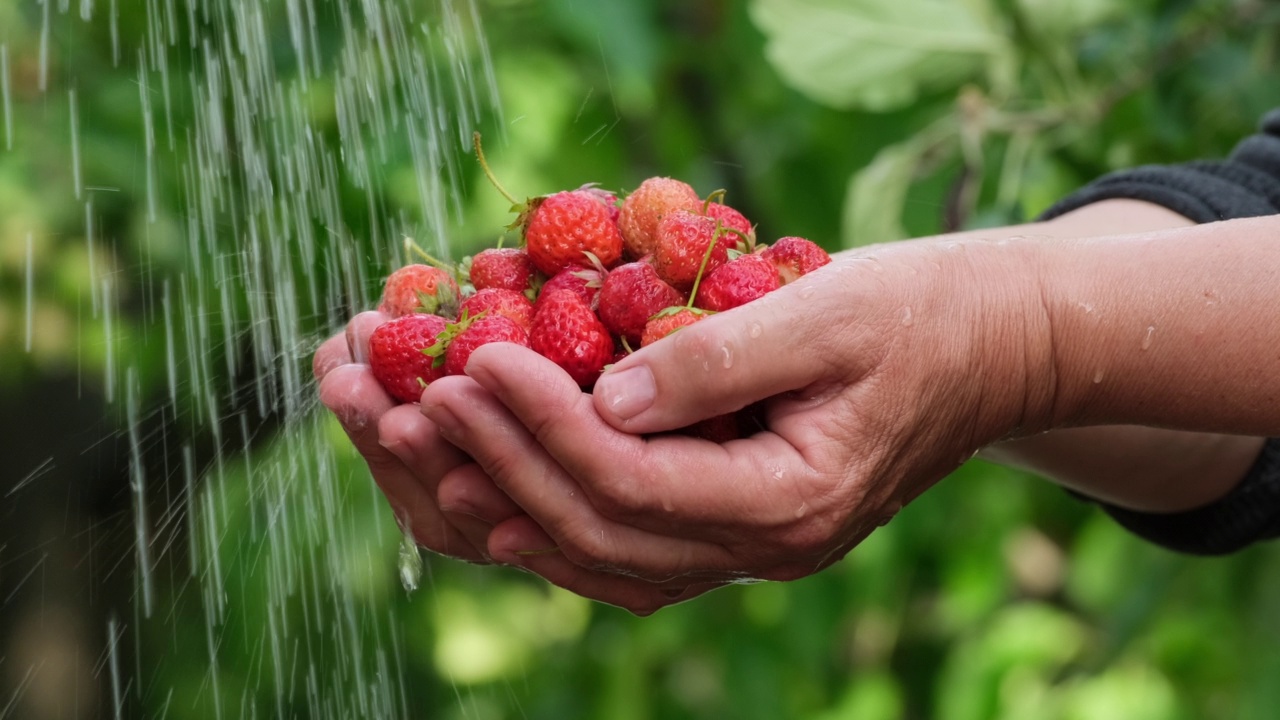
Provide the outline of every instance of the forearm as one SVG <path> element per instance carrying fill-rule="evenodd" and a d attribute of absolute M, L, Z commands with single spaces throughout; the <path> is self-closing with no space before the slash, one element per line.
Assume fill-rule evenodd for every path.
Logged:
<path fill-rule="evenodd" d="M 1224 495 L 1239 481 L 1259 453 L 1262 438 L 1134 426 L 1097 426 L 1055 430 L 983 448 L 982 458 L 1028 470 L 1081 493 L 1126 508 L 1154 512 L 1172 512 L 1202 506 Z M 1136 201 L 1114 200 L 1090 205 L 1051 221 L 940 236 L 929 240 L 946 240 L 1031 238 L 1043 242 L 1192 227 L 1191 221 L 1160 206 Z M 1147 278 L 1159 277 L 1153 272 L 1145 272 Z"/>
<path fill-rule="evenodd" d="M 1280 319 L 1275 314 L 1280 302 L 1280 216 L 1236 221 L 1122 237 L 1074 240 L 1042 244 L 1037 250 L 1043 297 L 1052 332 L 1056 371 L 1051 427 L 1120 423 L 1254 435 L 1280 435 Z"/>

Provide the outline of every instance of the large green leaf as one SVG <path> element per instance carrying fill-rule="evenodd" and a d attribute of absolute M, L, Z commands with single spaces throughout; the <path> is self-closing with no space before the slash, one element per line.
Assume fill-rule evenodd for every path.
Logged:
<path fill-rule="evenodd" d="M 815 100 L 837 107 L 882 111 L 909 105 L 922 91 L 956 86 L 978 76 L 990 59 L 1003 51 L 1006 42 L 992 21 L 985 0 L 754 0 L 751 6 L 752 18 L 768 38 L 766 51 L 770 61 L 788 83 Z"/>

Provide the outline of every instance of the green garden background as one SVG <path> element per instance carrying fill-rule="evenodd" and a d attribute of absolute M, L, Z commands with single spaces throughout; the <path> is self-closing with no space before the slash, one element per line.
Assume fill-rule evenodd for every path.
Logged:
<path fill-rule="evenodd" d="M 510 218 L 467 152 L 471 129 L 484 132 L 489 159 L 511 189 L 531 196 L 593 182 L 624 192 L 652 174 L 682 177 L 704 194 L 723 187 L 764 239 L 803 234 L 831 249 L 1028 220 L 1079 185 L 1121 167 L 1225 156 L 1279 100 L 1280 8 L 1261 0 L 544 0 L 0 0 L 0 718 L 646 718 L 1140 720 L 1272 718 L 1280 704 L 1280 551 L 1265 544 L 1227 558 L 1182 558 L 1129 537 L 1098 510 L 1033 477 L 973 461 L 925 495 L 833 568 L 800 582 L 733 586 L 643 619 L 577 598 L 511 569 L 474 567 L 431 556 L 416 592 L 401 587 L 398 526 L 345 437 L 315 401 L 309 354 L 353 312 L 371 305 L 407 234 L 456 259 L 495 242 Z"/>

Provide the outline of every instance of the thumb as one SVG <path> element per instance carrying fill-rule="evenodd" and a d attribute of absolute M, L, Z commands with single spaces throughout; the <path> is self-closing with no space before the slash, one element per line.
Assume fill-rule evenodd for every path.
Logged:
<path fill-rule="evenodd" d="M 814 384 L 837 367 L 830 357 L 838 330 L 819 308 L 819 298 L 807 299 L 800 294 L 812 292 L 813 287 L 797 281 L 744 306 L 711 316 L 623 358 L 598 379 L 593 391 L 595 409 L 614 428 L 631 433 L 649 433 L 677 429 L 708 418 L 737 411 L 757 401 Z"/>

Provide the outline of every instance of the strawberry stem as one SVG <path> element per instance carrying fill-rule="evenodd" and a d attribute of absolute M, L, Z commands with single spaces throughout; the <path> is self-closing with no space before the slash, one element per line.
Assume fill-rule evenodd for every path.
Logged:
<path fill-rule="evenodd" d="M 714 232 L 702 259 L 692 287 L 686 307 L 691 309 L 693 308 L 698 289 L 713 251 L 725 228 L 720 220 L 717 218 Z"/>
<path fill-rule="evenodd" d="M 708 213 L 710 205 L 714 202 L 720 202 L 722 203 L 727 194 L 726 189 L 717 189 L 708 195 L 703 205 L 702 214 L 705 215 Z"/>
<path fill-rule="evenodd" d="M 510 202 L 514 205 L 521 204 L 504 187 L 498 180 L 492 171 L 486 160 L 482 147 L 481 140 L 481 135 L 479 131 L 473 132 L 473 142 L 478 160 L 484 173 L 493 186 Z"/>

